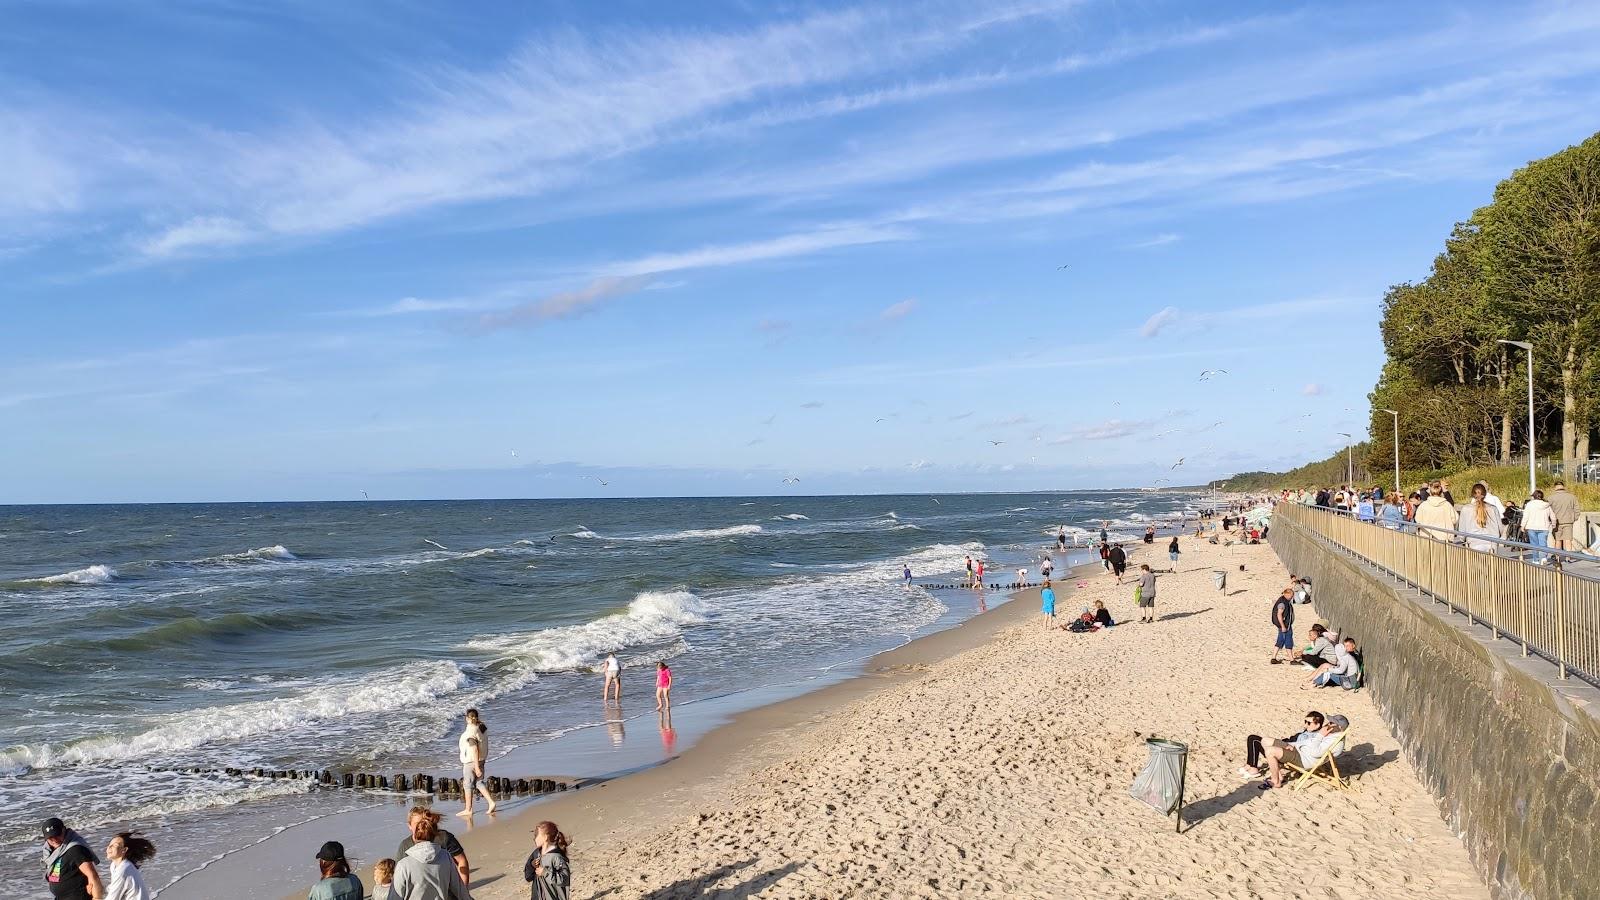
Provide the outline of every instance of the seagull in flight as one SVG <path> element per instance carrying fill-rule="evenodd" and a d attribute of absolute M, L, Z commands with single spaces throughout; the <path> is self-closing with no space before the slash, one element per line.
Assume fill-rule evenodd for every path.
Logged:
<path fill-rule="evenodd" d="M 510 451 L 510 455 L 514 458 L 518 457 L 518 452 L 514 447 Z"/>
<path fill-rule="evenodd" d="M 370 497 L 364 489 L 362 492 L 364 500 L 370 500 Z"/>
<path fill-rule="evenodd" d="M 875 420 L 875 424 L 877 423 L 881 423 L 887 420 L 886 417 L 880 417 Z"/>
<path fill-rule="evenodd" d="M 1208 369 L 1201 372 L 1198 380 L 1205 381 L 1216 375 L 1223 375 L 1228 374 L 1227 370 L 1219 369 Z"/>
<path fill-rule="evenodd" d="M 799 483 L 800 479 L 797 477 L 792 476 L 783 478 L 783 483 L 786 484 Z"/>
<path fill-rule="evenodd" d="M 1171 466 L 1171 469 L 1175 469 L 1183 465 L 1186 458 L 1181 456 L 1178 461 Z"/>
<path fill-rule="evenodd" d="M 772 414 L 767 417 L 761 421 L 761 425 L 768 426 L 772 425 L 776 418 L 776 414 Z"/>
<path fill-rule="evenodd" d="M 942 507 L 942 503 L 936 498 L 931 498 L 936 505 L 941 505 Z"/>
<path fill-rule="evenodd" d="M 1056 270 L 1058 271 L 1063 270 L 1069 268 L 1069 264 L 1063 264 L 1058 266 Z"/>
<path fill-rule="evenodd" d="M 990 444 L 997 447 L 1004 444 L 1006 442 L 1002 440 L 989 440 Z"/>
<path fill-rule="evenodd" d="M 595 475 L 581 475 L 582 478 L 595 480 L 602 486 L 608 486 L 610 483 Z"/>

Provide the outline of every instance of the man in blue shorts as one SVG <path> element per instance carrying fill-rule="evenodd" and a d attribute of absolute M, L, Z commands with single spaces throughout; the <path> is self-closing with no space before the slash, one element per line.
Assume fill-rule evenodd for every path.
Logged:
<path fill-rule="evenodd" d="M 1294 614 L 1294 590 L 1286 587 L 1272 607 L 1271 620 L 1277 631 L 1274 650 L 1269 662 L 1274 665 L 1292 661 L 1294 649 L 1292 625 Z M 1279 659 L 1280 652 L 1286 654 L 1286 659 Z"/>

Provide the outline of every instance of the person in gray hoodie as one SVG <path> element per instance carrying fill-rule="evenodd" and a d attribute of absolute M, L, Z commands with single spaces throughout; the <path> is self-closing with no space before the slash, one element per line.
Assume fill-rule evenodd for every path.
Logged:
<path fill-rule="evenodd" d="M 438 836 L 439 814 L 431 813 L 427 815 L 413 817 L 411 821 L 413 844 L 396 864 L 391 890 L 392 900 L 471 900 L 469 891 L 451 857 L 435 841 Z"/>
<path fill-rule="evenodd" d="M 535 845 L 524 865 L 524 879 L 531 884 L 530 900 L 570 900 L 571 873 L 567 855 L 569 840 L 552 821 L 543 821 L 535 828 Z"/>

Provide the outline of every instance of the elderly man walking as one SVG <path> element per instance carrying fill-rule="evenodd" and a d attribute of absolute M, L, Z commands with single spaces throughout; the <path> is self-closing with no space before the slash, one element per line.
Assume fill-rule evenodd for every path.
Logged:
<path fill-rule="evenodd" d="M 1558 549 L 1569 550 L 1581 549 L 1576 540 L 1573 532 L 1579 513 L 1579 506 L 1577 498 L 1567 490 L 1563 482 L 1557 481 L 1547 499 L 1555 517 L 1555 545 Z"/>

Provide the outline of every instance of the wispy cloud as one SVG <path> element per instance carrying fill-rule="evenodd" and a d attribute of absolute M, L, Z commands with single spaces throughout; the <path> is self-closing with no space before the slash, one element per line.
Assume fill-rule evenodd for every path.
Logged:
<path fill-rule="evenodd" d="M 650 283 L 650 277 L 641 275 L 629 277 L 609 276 L 598 278 L 579 289 L 555 293 L 502 310 L 483 314 L 476 319 L 476 328 L 482 331 L 491 331 L 514 327 L 534 326 L 556 319 L 568 318 L 586 313 L 609 300 L 642 290 Z"/>
<path fill-rule="evenodd" d="M 708 246 L 689 251 L 653 254 L 605 267 L 611 274 L 622 276 L 657 274 L 691 269 L 732 265 L 807 255 L 831 249 L 910 239 L 912 233 L 908 228 L 887 226 L 837 225 L 766 239 L 740 243 Z"/>
<path fill-rule="evenodd" d="M 892 304 L 881 311 L 877 317 L 880 322 L 893 322 L 903 319 L 916 309 L 917 303 L 916 299 L 907 299 Z"/>
<path fill-rule="evenodd" d="M 1105 421 L 1080 426 L 1048 441 L 1048 443 L 1057 445 L 1079 441 L 1095 441 L 1120 439 L 1138 434 L 1149 429 L 1153 423 L 1146 420 L 1131 420 L 1111 419 Z"/>
<path fill-rule="evenodd" d="M 822 408 L 824 404 L 820 401 L 816 401 L 807 401 L 800 404 L 800 408 L 805 409 L 815 409 Z"/>
<path fill-rule="evenodd" d="M 1151 238 L 1128 245 L 1128 249 L 1146 249 L 1169 245 L 1182 240 L 1182 235 L 1169 232 L 1159 234 Z"/>
<path fill-rule="evenodd" d="M 1316 383 L 1308 383 L 1302 389 L 1301 393 L 1306 396 L 1318 396 L 1322 394 L 1324 390 L 1323 385 Z"/>
<path fill-rule="evenodd" d="M 1140 328 L 1139 333 L 1141 337 L 1150 338 L 1156 336 L 1176 322 L 1180 317 L 1180 312 L 1176 307 L 1168 306 L 1148 318 Z"/>

